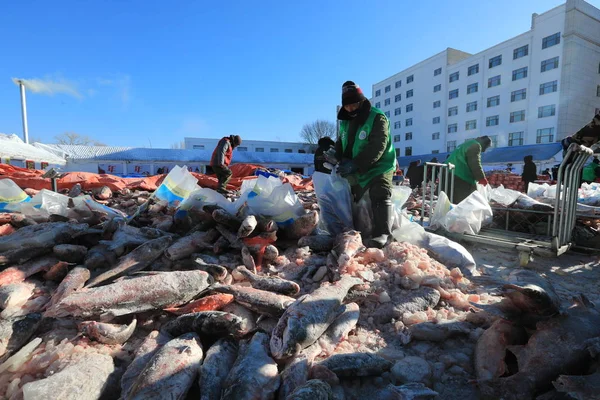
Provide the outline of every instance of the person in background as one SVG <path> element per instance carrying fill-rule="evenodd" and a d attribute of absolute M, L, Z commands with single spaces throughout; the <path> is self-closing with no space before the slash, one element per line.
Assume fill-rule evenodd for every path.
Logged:
<path fill-rule="evenodd" d="M 533 155 L 529 155 L 524 157 L 524 163 L 523 172 L 521 176 L 522 180 L 525 184 L 524 191 L 527 195 L 528 191 L 529 184 L 537 179 L 537 169 L 536 165 L 533 161 Z"/>
<path fill-rule="evenodd" d="M 395 172 L 393 178 L 393 182 L 394 182 L 396 186 L 400 186 L 404 180 L 404 173 L 402 169 L 400 167 L 397 160 L 396 159 L 396 163 Z"/>
<path fill-rule="evenodd" d="M 324 165 L 326 161 L 324 154 L 326 152 L 335 146 L 335 142 L 329 137 L 324 137 L 319 139 L 318 143 L 318 147 L 314 155 L 314 160 L 315 172 L 320 172 L 330 174 L 331 170 L 327 169 Z"/>
<path fill-rule="evenodd" d="M 552 175 L 550 171 L 550 168 L 546 168 L 541 174 L 549 177 L 552 177 Z"/>
<path fill-rule="evenodd" d="M 420 167 L 421 160 L 417 160 L 410 163 L 405 177 L 409 179 L 410 188 L 413 190 L 422 186 L 423 175 L 423 171 Z"/>
<path fill-rule="evenodd" d="M 229 194 L 226 188 L 228 182 L 232 176 L 232 172 L 229 167 L 232 157 L 233 150 L 241 144 L 243 139 L 238 135 L 232 135 L 227 137 L 223 137 L 218 143 L 212 155 L 210 164 L 218 179 L 218 186 L 217 191 L 222 194 Z"/>
<path fill-rule="evenodd" d="M 589 184 L 597 181 L 600 177 L 600 161 L 594 157 L 591 163 L 585 166 L 582 171 L 582 180 Z"/>
<path fill-rule="evenodd" d="M 372 106 L 369 100 L 365 97 L 361 88 L 352 81 L 346 81 L 342 86 L 342 107 L 338 113 L 339 127 L 338 139 L 335 146 L 336 158 L 339 162 L 338 172 L 349 181 L 355 202 L 359 201 L 368 190 L 373 214 L 373 225 L 372 238 L 365 241 L 365 246 L 381 248 L 386 244 L 391 233 L 392 219 L 392 205 L 391 201 L 392 187 L 392 180 L 395 169 L 396 158 L 391 136 L 388 119 L 382 111 Z"/>
<path fill-rule="evenodd" d="M 472 193 L 477 190 L 476 184 L 478 183 L 484 186 L 488 184 L 481 162 L 481 153 L 485 152 L 491 145 L 491 139 L 487 136 L 483 136 L 475 139 L 469 140 L 464 143 L 454 150 L 445 162 L 455 164 L 454 190 L 452 202 L 458 204 Z"/>
<path fill-rule="evenodd" d="M 427 181 L 428 183 L 432 181 L 435 183 L 439 174 L 439 168 L 436 168 L 435 178 L 433 175 L 433 167 L 429 167 L 428 170 L 427 177 Z M 437 157 L 435 157 L 430 160 L 430 163 L 438 163 L 438 161 Z"/>

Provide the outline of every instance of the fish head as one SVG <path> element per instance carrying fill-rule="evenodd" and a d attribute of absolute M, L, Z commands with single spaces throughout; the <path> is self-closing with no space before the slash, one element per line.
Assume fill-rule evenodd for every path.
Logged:
<path fill-rule="evenodd" d="M 82 321 L 84 322 L 80 322 L 77 326 L 80 333 L 86 336 L 93 336 L 95 331 L 97 331 L 97 328 L 98 322 L 94 321 Z"/>

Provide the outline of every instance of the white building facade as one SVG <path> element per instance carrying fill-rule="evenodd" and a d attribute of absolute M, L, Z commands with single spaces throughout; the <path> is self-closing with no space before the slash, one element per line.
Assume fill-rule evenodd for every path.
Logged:
<path fill-rule="evenodd" d="M 532 14 L 531 30 L 474 55 L 450 48 L 374 85 L 372 89 L 372 103 L 388 115 L 397 156 L 442 153 L 452 150 L 467 140 L 484 135 L 490 136 L 495 147 L 514 146 L 554 142 L 574 133 L 591 120 L 600 110 L 600 10 L 581 0 L 568 0 L 566 3 L 542 14 Z"/>
<path fill-rule="evenodd" d="M 235 149 L 236 151 L 241 152 L 280 153 L 311 153 L 311 148 L 308 144 L 297 142 L 259 141 L 261 140 L 247 140 L 242 137 L 242 145 Z M 198 150 L 206 150 L 213 151 L 220 139 L 200 138 L 192 138 L 186 137 L 184 140 L 185 149 Z"/>

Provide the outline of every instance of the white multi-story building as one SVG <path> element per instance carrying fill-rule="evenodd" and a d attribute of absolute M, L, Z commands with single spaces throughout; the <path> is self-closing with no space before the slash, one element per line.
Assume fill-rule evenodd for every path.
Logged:
<path fill-rule="evenodd" d="M 305 143 L 295 142 L 262 141 L 258 140 L 247 140 L 242 137 L 242 145 L 235 149 L 240 152 L 278 153 L 311 153 L 311 146 Z M 206 150 L 212 151 L 217 145 L 220 139 L 202 138 L 192 138 L 186 137 L 184 140 L 185 149 Z"/>
<path fill-rule="evenodd" d="M 590 121 L 600 110 L 600 10 L 582 0 L 569 0 L 564 4 L 541 14 L 532 14 L 531 30 L 476 54 L 471 54 L 449 48 L 372 86 L 372 103 L 388 115 L 396 153 L 401 156 L 449 152 L 466 140 L 484 135 L 491 136 L 494 146 L 498 147 L 555 142 L 575 132 Z"/>

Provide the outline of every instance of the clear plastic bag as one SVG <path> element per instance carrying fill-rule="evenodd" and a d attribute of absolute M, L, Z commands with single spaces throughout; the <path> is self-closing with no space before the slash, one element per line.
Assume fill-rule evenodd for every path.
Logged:
<path fill-rule="evenodd" d="M 412 192 L 410 188 L 406 186 L 392 186 L 392 192 L 391 199 L 393 211 L 393 218 L 392 229 L 398 228 L 401 224 L 401 220 L 402 208 L 405 203 L 408 199 Z"/>
<path fill-rule="evenodd" d="M 352 201 L 351 189 L 347 181 L 335 173 L 327 174 L 320 172 L 313 173 L 313 183 L 317 200 L 320 210 L 320 228 L 333 236 L 353 228 Z"/>
<path fill-rule="evenodd" d="M 517 200 L 521 194 L 520 192 L 513 190 L 504 188 L 501 184 L 500 186 L 491 190 L 491 196 L 490 200 L 492 200 L 504 206 L 509 206 Z"/>
<path fill-rule="evenodd" d="M 175 206 L 187 198 L 194 190 L 198 189 L 197 180 L 188 170 L 187 166 L 179 167 L 177 164 L 169 173 L 154 193 L 154 196 L 160 200 L 163 200 L 168 202 L 170 206 Z"/>
<path fill-rule="evenodd" d="M 456 205 L 452 205 L 444 192 L 441 193 L 433 215 L 431 219 L 431 226 L 434 228 L 441 227 L 450 232 L 476 234 L 480 231 L 482 226 L 490 223 L 492 219 L 493 215 L 491 208 L 486 198 L 480 192 L 475 191 L 460 203 Z"/>
<path fill-rule="evenodd" d="M 200 188 L 200 189 L 193 191 L 186 199 L 182 201 L 177 210 L 189 211 L 191 209 L 196 209 L 200 210 L 207 205 L 216 205 L 231 213 L 235 214 L 237 210 L 234 203 L 229 201 L 221 194 L 210 188 Z"/>
<path fill-rule="evenodd" d="M 256 183 L 249 192 L 242 193 L 242 197 L 248 196 L 246 202 L 249 208 L 251 214 L 270 217 L 281 227 L 291 224 L 295 219 L 304 214 L 304 209 L 293 189 L 290 183 L 283 184 L 280 179 L 272 177 L 267 178 L 263 176 L 259 176 L 256 180 L 252 181 Z"/>
<path fill-rule="evenodd" d="M 10 179 L 2 179 L 0 182 L 0 211 L 19 211 L 20 203 L 27 202 L 31 200 L 29 196 L 22 190 L 19 187 L 16 183 Z"/>

